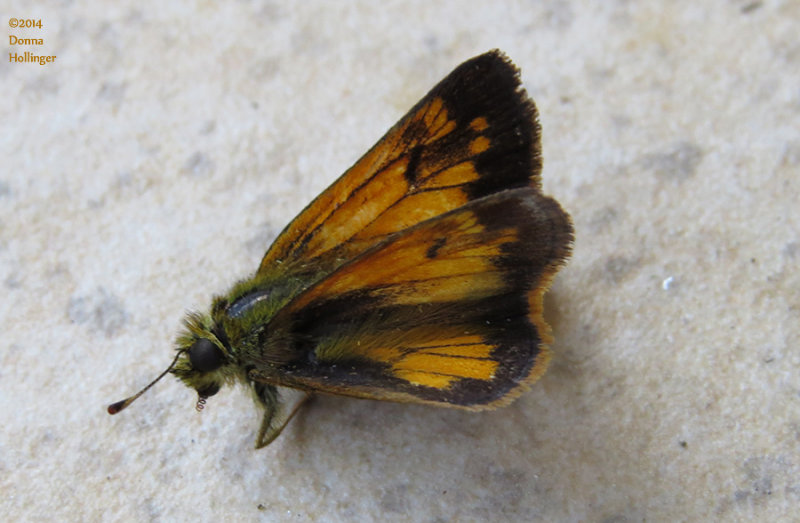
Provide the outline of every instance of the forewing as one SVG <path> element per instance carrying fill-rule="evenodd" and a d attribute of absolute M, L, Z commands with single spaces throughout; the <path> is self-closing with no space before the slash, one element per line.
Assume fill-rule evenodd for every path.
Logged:
<path fill-rule="evenodd" d="M 371 249 L 296 297 L 268 324 L 260 368 L 275 368 L 269 353 L 293 354 L 294 358 L 280 363 L 271 377 L 257 375 L 253 378 L 308 390 L 371 398 L 443 404 L 478 409 L 506 403 L 544 372 L 548 357 L 549 328 L 542 318 L 542 297 L 555 273 L 569 255 L 573 231 L 568 217 L 555 201 L 528 187 L 490 195 L 398 234 Z"/>
<path fill-rule="evenodd" d="M 278 237 L 261 262 L 259 273 L 314 273 L 318 276 L 328 273 L 396 232 L 457 208 L 473 200 L 508 189 L 539 185 L 540 161 L 539 131 L 534 104 L 521 87 L 517 69 L 500 51 L 493 51 L 464 62 L 435 87 L 367 153 L 295 218 Z"/>

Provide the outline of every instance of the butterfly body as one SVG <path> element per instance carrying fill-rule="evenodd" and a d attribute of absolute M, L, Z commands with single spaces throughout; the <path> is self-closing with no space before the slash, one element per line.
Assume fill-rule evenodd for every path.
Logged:
<path fill-rule="evenodd" d="M 569 256 L 573 234 L 570 219 L 557 202 L 541 193 L 539 128 L 535 107 L 519 84 L 518 71 L 505 56 L 495 50 L 465 62 L 443 80 L 350 169 L 301 212 L 276 239 L 253 276 L 235 285 L 226 295 L 215 298 L 209 314 L 189 314 L 177 342 L 178 354 L 171 372 L 199 394 L 202 402 L 226 384 L 241 382 L 249 386 L 265 413 L 256 446 L 265 446 L 277 436 L 302 402 L 313 393 L 430 404 L 476 410 L 506 405 L 544 372 L 549 358 L 550 329 L 542 318 L 542 299 L 553 277 Z"/>

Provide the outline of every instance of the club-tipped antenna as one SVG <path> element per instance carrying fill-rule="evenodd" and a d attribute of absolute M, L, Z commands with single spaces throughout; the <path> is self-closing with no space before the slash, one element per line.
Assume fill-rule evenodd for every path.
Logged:
<path fill-rule="evenodd" d="M 121 411 L 127 407 L 167 374 L 172 369 L 183 352 L 184 351 L 179 351 L 170 365 L 156 378 L 149 384 L 134 395 L 122 400 L 109 405 L 107 409 L 108 413 L 112 415 Z"/>

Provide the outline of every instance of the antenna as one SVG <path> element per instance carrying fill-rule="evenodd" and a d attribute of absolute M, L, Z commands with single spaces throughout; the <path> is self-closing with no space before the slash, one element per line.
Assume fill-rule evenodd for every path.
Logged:
<path fill-rule="evenodd" d="M 160 375 L 144 388 L 134 395 L 123 400 L 113 403 L 108 406 L 107 410 L 109 414 L 113 415 L 121 411 L 127 407 L 167 374 L 172 369 L 183 352 L 184 351 L 179 351 L 170 365 Z"/>

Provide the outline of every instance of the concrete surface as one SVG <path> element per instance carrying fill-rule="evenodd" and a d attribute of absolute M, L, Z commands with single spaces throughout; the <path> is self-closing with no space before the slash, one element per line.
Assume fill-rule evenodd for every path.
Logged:
<path fill-rule="evenodd" d="M 800 99 L 800 3 L 793 1 L 636 2 L 579 0 L 551 2 L 225 2 L 12 2 L 1 9 L 7 37 L 43 38 L 43 45 L 4 45 L 4 51 L 57 57 L 48 64 L 0 62 L 0 266 L 2 338 L 0 350 L 0 514 L 19 521 L 271 520 L 302 521 L 406 520 L 431 521 L 790 521 L 800 513 Z M 356 159 L 424 93 L 461 61 L 497 46 L 521 67 L 524 83 L 539 107 L 544 135 L 544 186 L 574 217 L 577 239 L 574 256 L 548 296 L 546 316 L 555 329 L 554 362 L 542 381 L 509 408 L 481 414 L 336 398 L 317 398 L 272 446 L 257 452 L 252 447 L 259 420 L 250 399 L 239 389 L 220 392 L 198 416 L 192 392 L 169 378 L 116 418 L 105 414 L 105 405 L 139 389 L 167 365 L 183 310 L 207 308 L 210 297 L 254 270 L 270 241 L 297 212 Z M 42 19 L 42 28 L 11 29 L 9 18 Z"/>

